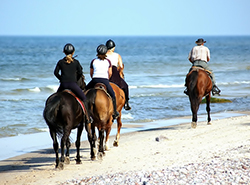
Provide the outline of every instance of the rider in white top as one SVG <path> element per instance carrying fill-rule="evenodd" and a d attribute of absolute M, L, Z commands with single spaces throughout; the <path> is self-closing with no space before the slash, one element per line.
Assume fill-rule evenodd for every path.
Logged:
<path fill-rule="evenodd" d="M 92 67 L 94 72 L 92 78 L 104 78 L 109 79 L 109 74 L 108 70 L 111 65 L 110 61 L 106 59 L 102 60 L 101 61 L 99 58 L 95 59 L 91 62 L 91 69 Z"/>
<path fill-rule="evenodd" d="M 202 39 L 202 37 L 195 42 L 197 45 L 193 47 L 189 54 L 188 58 L 189 60 L 193 65 L 194 66 L 198 66 L 203 68 L 211 72 L 210 74 L 213 86 L 212 89 L 212 93 L 213 95 L 217 94 L 220 95 L 220 90 L 216 85 L 215 79 L 214 75 L 212 71 L 209 67 L 207 63 L 210 61 L 210 50 L 203 44 L 207 42 Z M 188 95 L 188 93 L 187 89 L 183 92 Z"/>
<path fill-rule="evenodd" d="M 112 67 L 111 62 L 107 59 L 106 58 L 107 48 L 106 46 L 101 44 L 97 48 L 97 58 L 92 60 L 90 66 L 90 75 L 92 79 L 87 85 L 85 88 L 87 90 L 91 88 L 94 88 L 95 84 L 99 83 L 103 83 L 106 87 L 108 92 L 112 98 L 113 106 L 114 108 L 113 119 L 117 119 L 115 118 L 119 117 L 119 113 L 116 108 L 116 99 L 115 94 L 109 82 L 109 79 L 112 74 Z"/>
<path fill-rule="evenodd" d="M 112 66 L 112 75 L 109 80 L 109 81 L 114 83 L 117 85 L 124 91 L 125 95 L 125 102 L 124 109 L 126 110 L 130 110 L 131 108 L 129 104 L 129 89 L 128 85 L 120 75 L 118 70 L 117 67 L 124 68 L 124 67 L 121 56 L 118 53 L 114 52 L 115 48 L 115 44 L 114 41 L 110 40 L 109 39 L 106 43 L 107 49 L 108 49 L 107 56 L 107 60 L 108 58 L 111 62 Z"/>
<path fill-rule="evenodd" d="M 111 54 L 107 53 L 107 60 L 108 58 L 111 62 L 112 66 L 114 66 L 118 67 L 119 58 L 119 54 L 114 52 Z"/>

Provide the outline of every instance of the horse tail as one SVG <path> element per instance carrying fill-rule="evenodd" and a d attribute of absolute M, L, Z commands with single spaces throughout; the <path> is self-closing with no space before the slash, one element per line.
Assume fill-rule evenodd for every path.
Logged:
<path fill-rule="evenodd" d="M 43 116 L 46 122 L 50 129 L 57 133 L 60 136 L 64 135 L 63 134 L 63 128 L 59 125 L 57 123 L 57 118 L 60 106 L 61 98 L 61 97 L 57 95 L 53 96 L 48 99 L 43 112 Z"/>
<path fill-rule="evenodd" d="M 96 92 L 97 90 L 93 88 L 94 89 L 89 89 L 86 95 L 86 100 L 87 106 L 90 112 L 93 113 L 93 110 L 95 102 L 96 96 Z"/>
<path fill-rule="evenodd" d="M 188 87 L 190 92 L 192 92 L 196 86 L 198 78 L 198 71 L 194 71 L 190 74 L 189 78 L 189 82 Z"/>

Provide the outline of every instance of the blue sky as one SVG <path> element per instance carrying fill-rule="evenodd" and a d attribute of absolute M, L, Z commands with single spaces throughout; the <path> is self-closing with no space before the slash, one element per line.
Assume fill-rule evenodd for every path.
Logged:
<path fill-rule="evenodd" d="M 122 0 L 109 0 L 107 1 L 101 0 L 23 0 L 0 0 L 0 35 L 35 35 L 80 36 L 121 36 L 123 35 L 128 36 L 133 35 L 137 36 L 154 35 L 181 36 L 212 35 L 250 35 L 250 0 Z"/>

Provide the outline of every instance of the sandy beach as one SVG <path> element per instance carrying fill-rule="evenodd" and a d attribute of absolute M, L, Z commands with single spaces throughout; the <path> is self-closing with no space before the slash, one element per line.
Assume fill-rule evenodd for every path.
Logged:
<path fill-rule="evenodd" d="M 0 184 L 12 185 L 19 184 L 48 184 L 96 184 L 92 180 L 99 176 L 105 177 L 106 184 L 115 184 L 107 178 L 112 178 L 112 174 L 119 174 L 135 174 L 139 172 L 144 173 L 146 172 L 150 174 L 134 180 L 132 179 L 122 184 L 150 184 L 150 175 L 153 179 L 152 171 L 156 172 L 165 169 L 165 177 L 170 169 L 171 173 L 180 179 L 179 184 L 189 182 L 188 177 L 192 170 L 194 173 L 199 174 L 199 168 L 210 165 L 213 172 L 213 178 L 210 174 L 211 182 L 216 183 L 217 174 L 222 173 L 221 169 L 224 169 L 223 173 L 230 172 L 235 181 L 244 184 L 250 184 L 250 112 L 245 112 L 243 116 L 214 120 L 212 121 L 212 125 L 207 125 L 206 122 L 198 122 L 197 129 L 192 129 L 190 123 L 183 124 L 123 134 L 121 136 L 119 147 L 113 147 L 112 144 L 114 137 L 110 137 L 110 149 L 102 160 L 91 161 L 89 145 L 87 141 L 82 142 L 81 147 L 82 164 L 76 165 L 74 160 L 76 153 L 75 147 L 71 145 L 70 164 L 65 166 L 63 170 L 55 170 L 55 156 L 53 148 L 36 151 L 5 160 L 0 161 Z M 178 169 L 176 175 L 174 169 L 180 167 L 185 167 L 186 172 L 183 172 L 183 177 Z M 231 165 L 227 166 L 228 162 L 235 164 L 234 169 Z M 223 184 L 225 184 L 230 184 L 226 178 Z M 162 181 L 166 184 L 174 181 Z M 217 164 L 218 172 L 216 171 L 215 164 Z M 223 165 L 218 165 L 218 160 Z M 244 176 L 239 177 L 238 173 Z M 206 178 L 203 182 L 208 182 Z"/>

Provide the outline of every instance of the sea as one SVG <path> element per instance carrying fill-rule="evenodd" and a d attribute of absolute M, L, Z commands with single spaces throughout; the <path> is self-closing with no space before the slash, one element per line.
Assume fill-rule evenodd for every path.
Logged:
<path fill-rule="evenodd" d="M 125 81 L 129 84 L 131 111 L 122 111 L 122 121 L 124 125 L 137 125 L 137 129 L 142 129 L 150 125 L 153 128 L 156 122 L 167 123 L 163 121 L 191 115 L 190 105 L 188 97 L 183 92 L 185 88 L 184 83 L 186 75 L 192 64 L 188 61 L 188 55 L 192 47 L 196 45 L 195 42 L 201 36 L 115 36 L 111 37 L 105 36 L 0 36 L 0 143 L 7 143 L 5 147 L 9 147 L 8 142 L 14 144 L 17 140 L 20 146 L 26 144 L 21 142 L 21 137 L 32 135 L 36 142 L 41 142 L 40 134 L 45 134 L 52 147 L 52 142 L 48 133 L 48 128 L 43 118 L 43 111 L 46 99 L 58 89 L 59 82 L 53 73 L 55 67 L 58 60 L 64 57 L 63 48 L 66 43 L 72 43 L 75 47 L 75 53 L 83 68 L 83 72 L 86 78 L 86 83 L 90 82 L 89 68 L 91 60 L 96 57 L 96 49 L 99 44 L 104 44 L 108 39 L 112 39 L 116 44 L 116 51 L 121 55 L 125 68 L 124 67 Z M 222 114 L 233 111 L 250 111 L 250 36 L 206 36 L 202 38 L 207 41 L 205 45 L 210 49 L 211 57 L 209 64 L 215 75 L 217 85 L 221 90 L 221 96 L 215 98 L 223 98 L 231 100 L 233 103 L 211 103 L 211 114 Z M 206 115 L 205 105 L 201 104 L 198 115 Z M 7 157 L 12 156 L 9 153 Z M 171 125 L 171 121 L 167 124 Z"/>

